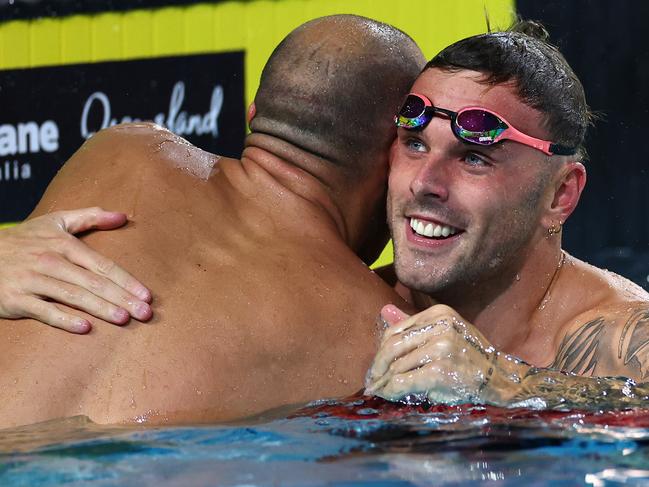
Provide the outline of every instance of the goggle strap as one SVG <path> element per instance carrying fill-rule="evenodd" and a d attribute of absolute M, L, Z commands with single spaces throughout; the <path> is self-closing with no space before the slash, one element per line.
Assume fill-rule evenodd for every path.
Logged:
<path fill-rule="evenodd" d="M 550 144 L 549 149 L 554 155 L 560 155 L 569 156 L 573 155 L 577 152 L 576 148 L 566 146 L 558 144 Z"/>
<path fill-rule="evenodd" d="M 523 133 L 510 125 L 506 121 L 502 120 L 508 128 L 499 134 L 493 142 L 498 142 L 502 140 L 511 140 L 536 149 L 542 151 L 547 155 L 551 156 L 552 152 L 550 148 L 551 142 L 533 137 Z"/>

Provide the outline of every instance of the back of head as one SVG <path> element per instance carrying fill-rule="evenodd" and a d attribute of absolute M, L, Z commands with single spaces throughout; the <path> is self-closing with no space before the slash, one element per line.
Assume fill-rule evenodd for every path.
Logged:
<path fill-rule="evenodd" d="M 585 157 L 584 141 L 587 128 L 591 121 L 592 116 L 587 105 L 582 84 L 558 49 L 548 42 L 549 35 L 542 25 L 531 21 L 519 21 L 506 31 L 489 33 L 470 37 L 457 42 L 444 49 L 427 64 L 425 69 L 436 68 L 448 71 L 471 70 L 483 73 L 485 84 L 513 83 L 521 100 L 545 115 L 545 127 L 554 143 L 578 148 L 577 157 Z"/>
<path fill-rule="evenodd" d="M 386 154 L 394 136 L 393 116 L 403 98 L 419 73 L 425 61 L 421 52 L 413 40 L 401 31 L 391 26 L 367 18 L 351 15 L 336 15 L 310 21 L 291 32 L 274 51 L 263 71 L 255 101 L 257 112 L 251 123 L 251 131 L 273 135 L 332 162 L 353 175 L 361 175 L 372 167 L 371 163 L 377 156 Z"/>

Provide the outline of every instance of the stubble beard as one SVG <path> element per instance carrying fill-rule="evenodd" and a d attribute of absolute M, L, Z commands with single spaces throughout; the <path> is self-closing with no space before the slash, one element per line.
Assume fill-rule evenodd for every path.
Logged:
<path fill-rule="evenodd" d="M 529 245 L 535 234 L 538 216 L 537 212 L 544 182 L 540 180 L 510 212 L 499 223 L 494 231 L 482 230 L 469 241 L 463 242 L 448 254 L 439 257 L 433 256 L 424 250 L 404 250 L 408 244 L 401 228 L 399 239 L 394 239 L 394 268 L 399 281 L 409 288 L 426 294 L 438 299 L 447 300 L 458 297 L 467 298 L 472 295 L 488 293 L 489 286 L 495 293 L 515 277 L 516 271 L 525 255 L 524 249 Z M 388 206 L 391 235 L 395 235 L 395 220 L 391 205 Z M 396 218 L 400 225 L 403 220 Z"/>
<path fill-rule="evenodd" d="M 485 286 L 497 280 L 510 280 L 513 274 L 522 251 L 529 242 L 533 234 L 533 229 L 528 227 L 505 239 L 494 240 L 492 235 L 483 235 L 481 239 L 487 239 L 489 245 L 477 245 L 473 242 L 467 242 L 468 245 L 461 245 L 452 255 L 432 256 L 424 251 L 410 250 L 399 252 L 401 245 L 395 242 L 395 271 L 399 280 L 409 288 L 437 298 L 468 297 L 477 293 L 482 295 L 486 291 Z M 500 228 L 506 228 L 511 225 L 507 224 Z"/>

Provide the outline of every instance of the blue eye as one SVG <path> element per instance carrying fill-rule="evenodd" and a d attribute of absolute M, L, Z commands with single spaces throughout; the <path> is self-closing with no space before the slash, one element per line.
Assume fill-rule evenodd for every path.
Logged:
<path fill-rule="evenodd" d="M 407 138 L 404 142 L 405 146 L 410 150 L 417 152 L 425 152 L 427 151 L 427 147 L 420 139 L 409 137 L 411 138 Z"/>
<path fill-rule="evenodd" d="M 475 167 L 484 167 L 490 165 L 484 158 L 473 152 L 468 152 L 464 158 L 465 162 L 470 166 Z"/>

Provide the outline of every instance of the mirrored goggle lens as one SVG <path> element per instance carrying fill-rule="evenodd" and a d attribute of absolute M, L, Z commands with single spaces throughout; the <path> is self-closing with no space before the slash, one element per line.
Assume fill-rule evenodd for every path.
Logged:
<path fill-rule="evenodd" d="M 399 112 L 399 116 L 406 118 L 415 118 L 421 115 L 425 110 L 425 105 L 424 101 L 420 98 L 409 94 L 404 103 L 404 104 Z"/>
<path fill-rule="evenodd" d="M 403 105 L 398 114 L 395 118 L 395 122 L 398 127 L 413 129 L 423 128 L 430 120 L 432 113 L 427 114 L 425 101 L 416 96 L 409 95 Z"/>
<path fill-rule="evenodd" d="M 487 145 L 495 143 L 498 136 L 508 128 L 504 122 L 494 115 L 488 112 L 481 110 L 466 110 L 459 113 L 457 116 L 454 130 L 459 137 L 472 143 Z"/>

